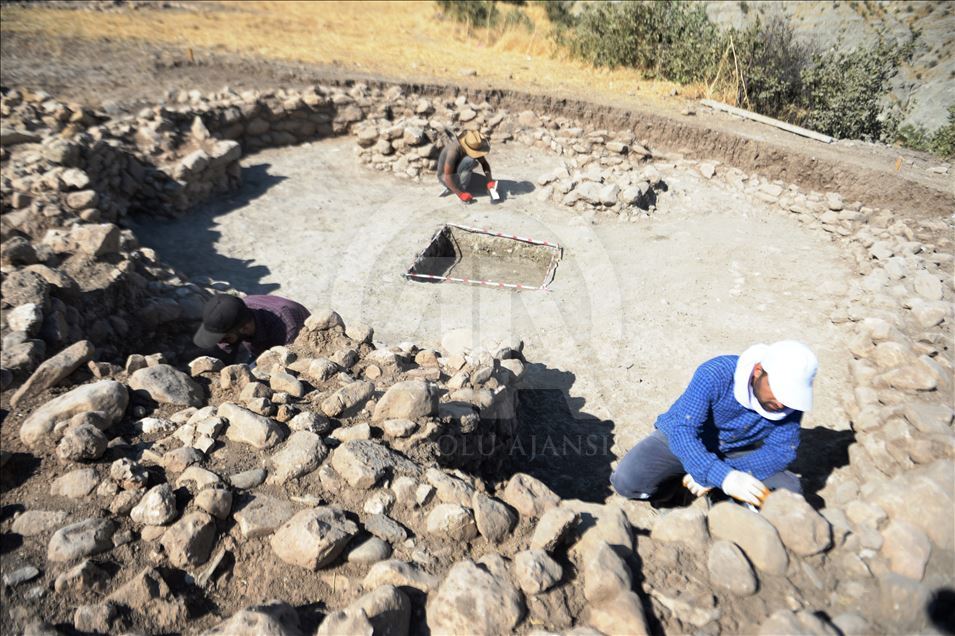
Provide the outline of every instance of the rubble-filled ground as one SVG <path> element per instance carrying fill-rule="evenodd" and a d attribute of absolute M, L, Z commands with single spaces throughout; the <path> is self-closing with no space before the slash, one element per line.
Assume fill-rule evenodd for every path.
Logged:
<path fill-rule="evenodd" d="M 952 219 L 827 192 L 816 192 L 702 157 L 658 151 L 652 137 L 561 114 L 515 109 L 464 94 L 422 95 L 412 87 L 356 85 L 346 89 L 314 85 L 299 90 L 194 92 L 122 117 L 25 89 L 4 89 L 2 107 L 3 381 L 0 627 L 6 632 L 375 633 L 757 633 L 867 634 L 950 631 L 955 550 L 952 382 Z M 812 344 L 823 364 L 797 465 L 807 494 L 773 493 L 759 514 L 728 502 L 663 510 L 610 495 L 606 480 L 614 460 L 644 434 L 702 360 L 752 343 L 796 336 Z M 559 242 L 565 251 L 550 292 L 525 293 L 405 281 L 401 276 L 438 226 L 449 221 Z M 188 343 L 203 302 L 215 290 L 280 293 L 304 301 L 314 312 L 294 344 L 266 352 L 252 365 L 229 365 L 201 355 Z M 506 197 L 499 206 L 440 198 L 430 170 L 449 127 L 481 127 L 492 139 L 492 164 Z"/>
<path fill-rule="evenodd" d="M 849 383 L 845 343 L 828 319 L 847 290 L 851 273 L 824 231 L 804 228 L 794 217 L 773 212 L 766 202 L 745 195 L 720 180 L 707 179 L 694 168 L 663 162 L 647 163 L 670 184 L 651 216 L 592 224 L 549 200 L 542 200 L 538 178 L 561 167 L 561 157 L 518 143 L 496 145 L 489 159 L 506 201 L 492 206 L 485 191 L 471 207 L 452 197 L 440 198 L 441 186 L 427 177 L 420 184 L 369 171 L 354 161 L 350 139 L 259 152 L 244 159 L 246 183 L 233 197 L 211 203 L 176 221 L 154 221 L 136 227 L 139 237 L 195 280 L 223 278 L 249 293 L 275 292 L 316 307 L 324 302 L 374 325 L 381 342 L 414 341 L 440 347 L 442 336 L 485 347 L 509 337 L 522 337 L 529 360 L 545 363 L 538 373 L 530 369 L 535 389 L 562 394 L 582 405 L 573 409 L 614 423 L 609 441 L 619 455 L 650 431 L 656 415 L 666 410 L 700 362 L 728 351 L 742 351 L 749 343 L 798 336 L 813 345 L 827 371 L 817 382 L 817 409 L 807 417 L 807 427 L 838 431 L 849 428 L 841 401 Z M 549 293 L 516 293 L 451 284 L 409 283 L 401 277 L 438 227 L 447 221 L 560 243 L 564 252 Z M 579 485 L 570 491 L 593 500 L 608 493 L 609 466 L 605 465 L 590 497 Z M 578 483 L 575 475 L 560 475 L 567 460 L 552 470 L 559 482 Z"/>

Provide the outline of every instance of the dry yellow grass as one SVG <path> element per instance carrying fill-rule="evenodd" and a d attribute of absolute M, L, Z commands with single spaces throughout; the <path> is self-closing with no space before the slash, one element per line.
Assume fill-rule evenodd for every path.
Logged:
<path fill-rule="evenodd" d="M 193 10 L 149 10 L 109 12 L 47 8 L 4 7 L 0 31 L 27 34 L 37 37 L 103 38 L 141 40 L 188 48 L 209 48 L 276 59 L 332 65 L 345 69 L 404 79 L 451 81 L 594 98 L 661 100 L 676 86 L 670 82 L 645 80 L 634 70 L 596 70 L 569 58 L 554 45 L 542 6 L 528 5 L 525 10 L 534 25 L 532 30 L 517 26 L 502 33 L 442 19 L 434 2 L 291 2 L 245 1 L 196 4 Z M 702 97 L 704 86 L 683 86 L 678 89 L 683 97 Z M 471 79 L 462 76 L 461 69 L 474 69 L 479 75 Z"/>

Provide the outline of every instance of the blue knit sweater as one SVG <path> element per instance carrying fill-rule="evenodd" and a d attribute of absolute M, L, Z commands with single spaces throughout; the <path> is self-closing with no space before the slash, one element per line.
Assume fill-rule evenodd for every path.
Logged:
<path fill-rule="evenodd" d="M 667 411 L 658 417 L 655 426 L 666 435 L 672 452 L 679 458 L 687 472 L 702 486 L 720 487 L 727 474 L 734 469 L 749 473 L 762 480 L 785 469 L 795 458 L 798 445 L 802 412 L 794 411 L 782 420 L 772 421 L 741 405 L 734 397 L 734 374 L 738 355 L 716 357 L 699 366 L 686 390 Z M 743 456 L 726 457 L 726 453 L 759 447 Z"/>

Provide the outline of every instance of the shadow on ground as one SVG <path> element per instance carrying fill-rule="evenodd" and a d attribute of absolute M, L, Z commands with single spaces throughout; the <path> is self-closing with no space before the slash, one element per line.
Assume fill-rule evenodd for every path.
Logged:
<path fill-rule="evenodd" d="M 824 502 L 818 493 L 825 485 L 827 479 L 834 470 L 849 464 L 848 448 L 855 441 L 855 433 L 850 430 L 837 431 L 818 426 L 810 429 L 804 428 L 801 432 L 801 438 L 796 460 L 788 469 L 800 475 L 804 498 L 816 509 L 824 508 Z"/>
<path fill-rule="evenodd" d="M 529 181 L 518 181 L 502 179 L 496 180 L 497 186 L 497 191 L 500 197 L 500 201 L 504 201 L 510 198 L 531 193 L 536 189 L 535 185 Z M 481 175 L 476 175 L 477 178 L 473 179 L 469 184 L 466 190 L 476 198 L 491 198 L 486 186 L 486 179 Z"/>
<path fill-rule="evenodd" d="M 540 364 L 529 364 L 518 395 L 519 432 L 502 467 L 505 479 L 516 472 L 524 472 L 538 478 L 561 497 L 602 503 L 610 493 L 611 462 L 615 459 L 612 451 L 614 423 L 583 412 L 584 398 L 571 397 L 570 392 L 576 378 L 573 373 L 548 368 Z"/>
<path fill-rule="evenodd" d="M 228 281 L 231 286 L 250 294 L 267 294 L 277 289 L 279 284 L 262 282 L 271 272 L 265 265 L 253 265 L 251 260 L 231 258 L 217 253 L 215 245 L 221 234 L 216 228 L 217 219 L 245 206 L 264 194 L 287 177 L 268 174 L 269 164 L 262 163 L 244 167 L 242 171 L 243 184 L 240 189 L 221 198 L 201 205 L 186 213 L 189 217 L 188 222 L 139 217 L 133 224 L 133 228 L 142 245 L 155 249 L 164 261 L 191 278 L 207 277 L 215 281 Z"/>

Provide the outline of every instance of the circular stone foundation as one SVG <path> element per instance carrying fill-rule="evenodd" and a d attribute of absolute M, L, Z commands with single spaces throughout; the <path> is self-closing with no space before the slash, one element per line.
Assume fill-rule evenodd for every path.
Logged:
<path fill-rule="evenodd" d="M 647 217 L 593 224 L 572 210 L 541 198 L 536 179 L 560 166 L 560 158 L 516 143 L 496 146 L 488 158 L 507 199 L 496 206 L 476 187 L 477 202 L 467 207 L 428 178 L 417 184 L 363 168 L 352 155 L 353 140 L 340 139 L 266 151 L 243 158 L 244 186 L 232 196 L 207 204 L 177 221 L 152 221 L 136 229 L 142 240 L 191 277 L 224 279 L 248 293 L 276 293 L 310 306 L 332 306 L 346 318 L 376 325 L 375 339 L 392 345 L 403 339 L 438 347 L 437 334 L 462 344 L 490 346 L 515 335 L 525 340 L 527 358 L 543 364 L 530 367 L 527 384 L 538 390 L 561 391 L 574 418 L 610 421 L 612 432 L 599 440 L 618 456 L 651 430 L 654 420 L 683 391 L 697 365 L 716 355 L 739 353 L 752 343 L 794 338 L 807 342 L 820 358 L 815 410 L 805 417 L 806 428 L 848 429 L 840 404 L 848 386 L 845 345 L 828 318 L 845 293 L 851 272 L 825 232 L 810 230 L 776 208 L 743 194 L 722 178 L 707 179 L 691 167 L 672 162 L 653 165 L 670 186 Z M 407 281 L 402 274 L 443 223 L 456 223 L 557 242 L 565 249 L 549 292 L 514 292 L 449 284 L 430 285 Z M 587 486 L 591 499 L 609 494 L 605 469 Z M 560 471 L 563 465 L 552 458 L 546 463 Z M 586 496 L 579 486 L 572 494 Z"/>

